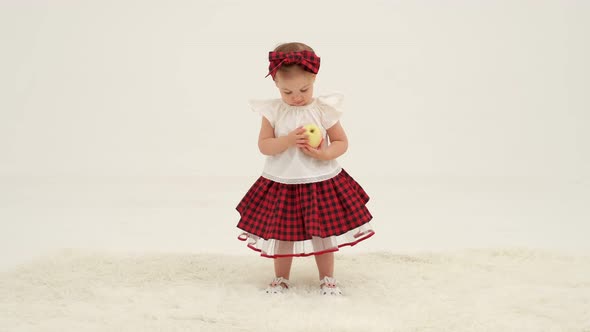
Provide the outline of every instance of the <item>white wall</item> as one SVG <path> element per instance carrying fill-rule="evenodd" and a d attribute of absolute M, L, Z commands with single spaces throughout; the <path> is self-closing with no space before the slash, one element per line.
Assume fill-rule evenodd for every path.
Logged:
<path fill-rule="evenodd" d="M 286 3 L 275 1 L 80 1 L 0 0 L 0 254 L 0 268 L 60 248 L 84 248 L 238 253 L 251 254 L 236 238 L 239 215 L 233 208 L 262 170 L 263 158 L 256 146 L 260 117 L 247 108 L 247 99 L 279 97 L 270 78 L 265 79 L 268 51 L 281 42 L 302 41 L 314 47 L 323 60 L 315 91 L 340 90 L 346 94 L 346 114 L 342 121 L 350 139 L 350 150 L 339 161 L 369 192 L 377 236 L 354 250 L 433 250 L 484 247 L 521 247 L 556 248 L 589 253 L 590 182 L 589 79 L 590 1 L 357 1 L 301 1 Z"/>
<path fill-rule="evenodd" d="M 588 179 L 590 146 L 589 122 L 589 1 L 384 1 L 340 2 L 299 1 L 295 3 L 268 1 L 2 1 L 0 7 L 0 176 L 39 175 L 254 175 L 260 172 L 263 160 L 256 147 L 259 118 L 245 106 L 249 98 L 277 97 L 271 78 L 266 78 L 267 52 L 280 42 L 303 41 L 314 47 L 323 60 L 315 91 L 340 90 L 347 95 L 344 123 L 352 145 L 341 161 L 353 174 L 512 176 L 526 175 Z"/>

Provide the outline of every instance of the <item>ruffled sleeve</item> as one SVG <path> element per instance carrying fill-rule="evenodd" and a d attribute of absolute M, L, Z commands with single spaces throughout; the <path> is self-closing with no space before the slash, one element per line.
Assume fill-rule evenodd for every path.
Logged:
<path fill-rule="evenodd" d="M 322 126 L 326 129 L 328 129 L 338 122 L 343 113 L 342 105 L 343 101 L 343 94 L 339 93 L 331 93 L 317 97 L 321 111 L 321 118 Z"/>
<path fill-rule="evenodd" d="M 269 121 L 273 128 L 275 127 L 276 115 L 279 103 L 277 103 L 281 100 L 272 99 L 270 100 L 250 100 L 248 103 L 252 111 L 256 112 L 265 117 Z"/>

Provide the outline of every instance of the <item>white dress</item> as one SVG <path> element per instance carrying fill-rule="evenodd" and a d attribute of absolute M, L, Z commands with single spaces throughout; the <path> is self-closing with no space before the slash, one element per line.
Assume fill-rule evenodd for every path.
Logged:
<path fill-rule="evenodd" d="M 343 112 L 341 107 L 343 95 L 339 93 L 331 93 L 314 98 L 308 105 L 300 106 L 292 106 L 286 103 L 282 99 L 260 100 L 253 100 L 249 103 L 252 110 L 259 113 L 266 118 L 274 129 L 275 137 L 285 136 L 298 127 L 314 123 L 321 129 L 323 139 L 327 141 L 327 130 L 338 122 Z M 341 168 L 336 160 L 323 161 L 307 156 L 298 148 L 290 148 L 282 153 L 267 157 L 263 171 L 262 176 L 276 182 L 291 184 L 310 183 L 323 181 L 332 178 L 340 172 Z"/>

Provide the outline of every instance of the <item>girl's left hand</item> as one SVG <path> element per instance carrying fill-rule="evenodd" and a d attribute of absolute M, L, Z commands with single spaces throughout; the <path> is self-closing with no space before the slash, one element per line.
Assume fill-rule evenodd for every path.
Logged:
<path fill-rule="evenodd" d="M 330 159 L 328 151 L 327 152 L 326 140 L 323 140 L 318 148 L 314 148 L 308 145 L 303 146 L 299 147 L 304 154 L 313 158 L 321 160 L 328 160 Z"/>

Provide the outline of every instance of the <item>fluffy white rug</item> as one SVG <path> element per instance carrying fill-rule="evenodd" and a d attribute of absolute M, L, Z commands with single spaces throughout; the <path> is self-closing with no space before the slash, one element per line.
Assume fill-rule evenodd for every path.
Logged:
<path fill-rule="evenodd" d="M 227 256 L 211 254 L 131 254 L 66 251 L 37 260 L 0 274 L 0 331 L 143 331 L 456 331 L 590 331 L 590 257 L 520 249 L 502 250 L 470 250 L 457 252 L 404 254 L 382 253 L 360 254 L 337 254 L 337 275 L 347 296 L 338 298 L 317 296 L 317 274 L 313 258 L 300 258 L 295 260 L 291 279 L 294 287 L 289 295 L 267 296 L 261 291 L 272 276 L 272 260 L 252 256 Z"/>

